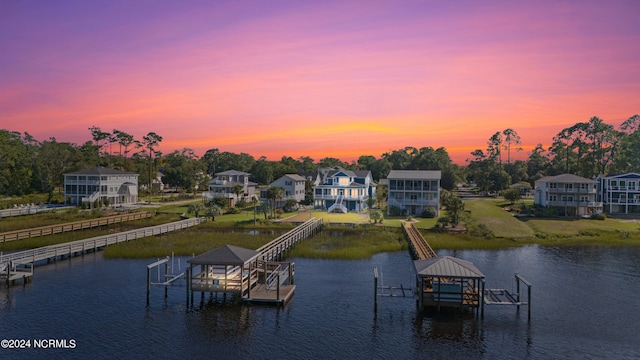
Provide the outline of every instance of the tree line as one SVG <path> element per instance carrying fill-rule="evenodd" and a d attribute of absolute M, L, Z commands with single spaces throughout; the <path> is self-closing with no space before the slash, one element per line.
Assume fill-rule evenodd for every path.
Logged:
<path fill-rule="evenodd" d="M 364 155 L 349 163 L 330 156 L 317 160 L 307 156 L 296 158 L 284 156 L 278 161 L 268 160 L 264 157 L 256 158 L 249 154 L 227 152 L 214 148 L 208 150 L 200 158 L 190 147 L 164 154 L 158 150 L 163 137 L 151 131 L 138 140 L 132 135 L 117 129 L 107 132 L 95 126 L 89 128 L 91 139 L 80 145 L 58 141 L 53 137 L 39 142 L 29 134 L 0 129 L 0 194 L 5 196 L 20 195 L 38 192 L 53 195 L 54 191 L 62 188 L 63 174 L 100 166 L 139 173 L 139 183 L 150 187 L 159 170 L 163 174 L 162 180 L 165 185 L 189 192 L 205 189 L 207 180 L 216 173 L 232 169 L 251 173 L 253 182 L 268 184 L 286 174 L 314 174 L 320 168 L 339 166 L 351 170 L 370 170 L 375 181 L 386 178 L 390 170 L 442 170 L 442 188 L 452 190 L 458 182 L 475 182 L 484 191 L 499 191 L 516 182 L 533 182 L 543 176 L 570 173 L 589 178 L 597 174 L 620 172 L 640 172 L 640 163 L 637 159 L 640 154 L 640 116 L 634 115 L 620 125 L 618 129 L 597 117 L 563 129 L 553 137 L 551 146 L 546 149 L 540 144 L 530 151 L 526 160 L 513 160 L 515 153 L 520 152 L 521 139 L 516 130 L 509 128 L 495 133 L 488 139 L 486 148 L 473 151 L 465 166 L 455 165 L 444 147 L 406 147 L 386 152 L 379 156 Z"/>
<path fill-rule="evenodd" d="M 471 153 L 472 158 L 468 159 L 465 174 L 467 180 L 475 182 L 484 191 L 499 191 L 506 188 L 511 184 L 519 182 L 527 182 L 532 185 L 543 176 L 551 176 L 568 173 L 588 178 L 592 178 L 600 174 L 640 172 L 640 162 L 637 158 L 640 154 L 640 115 L 633 115 L 622 123 L 617 129 L 612 125 L 606 123 L 598 117 L 593 117 L 585 122 L 579 122 L 558 132 L 552 139 L 551 145 L 546 149 L 540 144 L 530 151 L 526 160 L 511 161 L 511 154 L 520 150 L 521 139 L 515 130 L 510 128 L 497 132 L 488 139 L 486 150 L 477 149 Z"/>

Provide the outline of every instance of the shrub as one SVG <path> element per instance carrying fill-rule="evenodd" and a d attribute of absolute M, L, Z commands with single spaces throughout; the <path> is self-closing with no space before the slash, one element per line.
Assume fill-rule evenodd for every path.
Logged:
<path fill-rule="evenodd" d="M 596 214 L 592 215 L 591 219 L 598 220 L 604 220 L 606 219 L 606 215 L 603 213 L 598 213 L 600 214 Z"/>
<path fill-rule="evenodd" d="M 411 221 L 415 218 L 413 216 L 409 215 L 407 218 L 408 221 Z"/>
<path fill-rule="evenodd" d="M 434 207 L 425 207 L 422 212 L 421 217 L 426 218 L 434 218 L 436 215 L 436 211 Z"/>

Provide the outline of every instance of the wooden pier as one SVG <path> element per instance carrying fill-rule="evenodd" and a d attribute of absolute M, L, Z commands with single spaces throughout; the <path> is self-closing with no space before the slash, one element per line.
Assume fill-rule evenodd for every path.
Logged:
<path fill-rule="evenodd" d="M 133 212 L 135 213 L 122 214 L 86 220 L 54 225 L 6 232 L 0 234 L 0 242 L 13 241 L 23 239 L 79 230 L 92 228 L 130 221 L 153 217 L 150 212 Z"/>
<path fill-rule="evenodd" d="M 412 223 L 404 222 L 402 228 L 409 242 L 411 252 L 414 260 L 421 260 L 433 258 L 438 257 L 434 251 L 420 232 Z"/>
<path fill-rule="evenodd" d="M 81 240 L 60 244 L 6 254 L 0 256 L 0 269 L 4 269 L 8 265 L 19 266 L 33 264 L 34 267 L 38 262 L 44 261 L 48 262 L 67 257 L 77 256 L 89 252 L 93 252 L 100 250 L 109 245 L 120 243 L 141 238 L 160 235 L 194 226 L 206 221 L 206 218 L 192 218 L 165 224 L 143 228 L 120 233 L 112 234 Z"/>
<path fill-rule="evenodd" d="M 231 293 L 240 295 L 245 303 L 271 303 L 283 305 L 292 298 L 295 288 L 293 279 L 295 271 L 295 264 L 291 262 L 277 261 L 283 259 L 283 254 L 298 242 L 315 234 L 322 229 L 323 220 L 313 218 L 255 250 L 246 249 L 230 245 L 214 249 L 189 260 L 189 266 L 186 271 L 187 285 L 187 302 L 193 306 L 194 292 Z"/>

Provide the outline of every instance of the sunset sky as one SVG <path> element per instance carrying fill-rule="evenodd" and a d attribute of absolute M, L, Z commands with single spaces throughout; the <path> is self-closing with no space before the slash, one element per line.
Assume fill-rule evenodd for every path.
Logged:
<path fill-rule="evenodd" d="M 597 115 L 614 126 L 640 111 L 640 1 L 374 1 L 311 1 L 295 0 L 257 1 L 232 1 L 0 0 L 0 128 L 29 133 L 39 140 L 55 139 L 81 144 L 92 139 L 88 128 L 95 125 L 104 131 L 121 130 L 140 138 L 152 130 L 164 138 L 160 148 L 165 153 L 186 147 L 194 149 L 199 156 L 211 148 L 278 160 L 283 156 L 310 156 L 317 160 L 328 156 L 350 161 L 361 155 L 379 156 L 384 152 L 409 146 L 445 147 L 454 161 L 463 165 L 472 150 L 486 147 L 487 139 L 497 131 L 513 127 L 522 137 L 523 156 L 538 143 L 548 145 L 559 130 Z"/>

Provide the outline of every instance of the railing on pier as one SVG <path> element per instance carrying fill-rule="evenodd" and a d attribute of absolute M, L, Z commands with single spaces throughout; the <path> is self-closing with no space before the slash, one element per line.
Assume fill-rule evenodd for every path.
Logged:
<path fill-rule="evenodd" d="M 21 205 L 23 206 L 8 209 L 0 210 L 0 218 L 20 216 L 37 214 L 37 213 L 46 211 L 57 210 L 62 210 L 72 208 L 68 206 L 58 207 L 45 207 L 34 205 L 25 205 L 27 206 Z"/>
<path fill-rule="evenodd" d="M 409 241 L 413 256 L 419 260 L 429 259 L 437 257 L 436 253 L 430 246 L 426 240 L 419 231 L 413 224 L 405 222 L 402 226 L 403 230 Z"/>
<path fill-rule="evenodd" d="M 152 217 L 151 212 L 133 212 L 135 213 L 122 214 L 68 223 L 52 225 L 42 227 L 18 230 L 0 233 L 0 242 L 12 241 L 17 240 L 48 235 L 98 227 L 135 220 L 143 219 Z"/>
<path fill-rule="evenodd" d="M 261 254 L 258 259 L 265 261 L 272 261 L 281 257 L 283 253 L 294 245 L 299 241 L 306 238 L 315 233 L 323 226 L 323 220 L 321 219 L 312 218 L 301 225 L 282 235 L 268 243 L 257 249 Z"/>
<path fill-rule="evenodd" d="M 23 264 L 34 263 L 41 260 L 54 259 L 58 257 L 70 256 L 96 250 L 114 244 L 141 238 L 165 234 L 169 232 L 183 229 L 194 226 L 206 221 L 206 218 L 191 218 L 185 220 L 128 231 L 60 244 L 47 246 L 13 253 L 0 256 L 0 267 L 4 264 Z"/>

